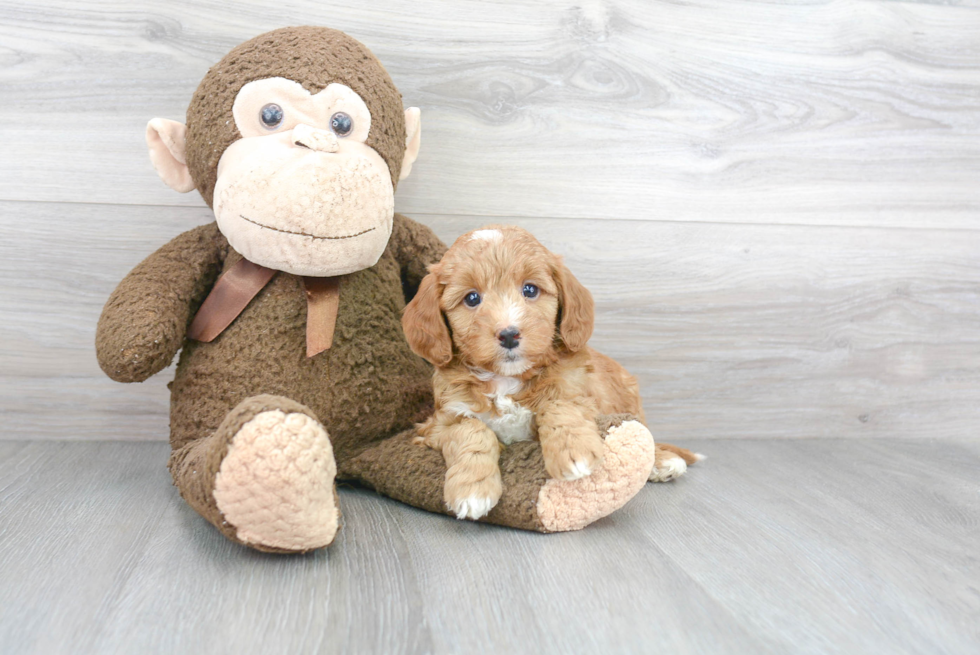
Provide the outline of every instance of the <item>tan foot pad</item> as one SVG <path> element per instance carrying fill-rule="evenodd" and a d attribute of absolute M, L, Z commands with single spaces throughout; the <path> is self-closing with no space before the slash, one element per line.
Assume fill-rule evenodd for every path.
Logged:
<path fill-rule="evenodd" d="M 236 528 L 238 539 L 248 544 L 288 550 L 304 551 L 330 545 L 339 526 L 339 512 L 334 498 L 335 459 L 327 433 L 315 419 L 302 413 L 290 413 L 274 410 L 260 413 L 243 425 L 231 442 L 215 479 L 214 498 L 226 521 Z"/>
<path fill-rule="evenodd" d="M 654 440 L 647 428 L 633 419 L 610 429 L 605 439 L 604 459 L 602 465 L 589 476 L 573 481 L 550 479 L 542 487 L 538 497 L 537 510 L 545 531 L 552 532 L 578 530 L 622 507 L 645 485 L 654 464 L 655 454 Z"/>

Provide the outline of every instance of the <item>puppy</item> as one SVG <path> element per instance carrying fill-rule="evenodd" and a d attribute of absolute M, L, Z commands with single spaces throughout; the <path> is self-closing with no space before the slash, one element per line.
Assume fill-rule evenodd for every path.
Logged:
<path fill-rule="evenodd" d="M 586 346 L 593 329 L 594 305 L 592 297 L 561 261 L 523 228 L 493 225 L 460 236 L 438 264 L 432 265 L 402 317 L 404 332 L 412 350 L 436 366 L 434 377 L 435 413 L 419 427 L 419 442 L 442 451 L 447 465 L 445 501 L 458 518 L 478 519 L 486 515 L 501 497 L 500 444 L 539 438 L 546 470 L 554 478 L 572 480 L 587 476 L 601 463 L 603 444 L 595 419 L 600 414 L 629 413 L 644 421 L 637 381 L 617 362 Z M 680 474 L 699 457 L 683 449 L 660 444 L 651 480 L 668 480 Z"/>

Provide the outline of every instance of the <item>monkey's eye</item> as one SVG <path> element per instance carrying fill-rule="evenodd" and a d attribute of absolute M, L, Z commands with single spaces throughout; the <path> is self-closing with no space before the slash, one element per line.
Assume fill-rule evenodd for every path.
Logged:
<path fill-rule="evenodd" d="M 284 117 L 284 113 L 281 107 L 277 104 L 273 103 L 269 103 L 262 107 L 260 111 L 260 118 L 264 126 L 269 129 L 274 129 L 282 123 Z"/>
<path fill-rule="evenodd" d="M 532 299 L 537 298 L 539 294 L 539 289 L 536 285 L 529 283 L 525 283 L 522 290 L 522 293 L 525 298 Z"/>
<path fill-rule="evenodd" d="M 343 112 L 336 112 L 331 118 L 331 128 L 336 135 L 342 137 L 349 135 L 353 129 L 353 120 L 349 115 Z"/>
<path fill-rule="evenodd" d="M 482 299 L 480 294 L 475 291 L 471 291 L 465 296 L 463 301 L 466 306 L 472 308 L 476 307 L 481 303 Z"/>

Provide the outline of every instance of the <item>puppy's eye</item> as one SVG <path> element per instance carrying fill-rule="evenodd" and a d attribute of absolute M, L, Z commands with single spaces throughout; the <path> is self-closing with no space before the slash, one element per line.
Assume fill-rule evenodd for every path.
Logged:
<path fill-rule="evenodd" d="M 284 117 L 284 113 L 281 107 L 277 104 L 273 103 L 269 103 L 262 107 L 260 111 L 260 118 L 264 126 L 268 129 L 274 129 L 282 123 Z"/>
<path fill-rule="evenodd" d="M 331 118 L 331 128 L 337 136 L 343 137 L 349 135 L 353 129 L 353 120 L 349 115 L 343 112 L 336 112 Z"/>
<path fill-rule="evenodd" d="M 463 301 L 466 306 L 472 308 L 477 306 L 481 303 L 482 299 L 480 294 L 475 291 L 471 291 L 465 296 Z"/>
<path fill-rule="evenodd" d="M 537 298 L 539 294 L 539 288 L 533 284 L 527 283 L 523 285 L 522 293 L 525 298 L 532 299 Z"/>

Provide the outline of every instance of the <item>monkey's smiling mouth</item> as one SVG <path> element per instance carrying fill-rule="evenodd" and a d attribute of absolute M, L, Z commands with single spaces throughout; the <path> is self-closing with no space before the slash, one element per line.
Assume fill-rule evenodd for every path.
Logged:
<path fill-rule="evenodd" d="M 240 218 L 259 227 L 287 234 L 307 237 L 316 240 L 339 240 L 353 238 L 371 232 L 377 228 L 374 227 L 349 235 L 335 236 L 322 236 L 296 231 L 291 231 L 260 223 L 243 215 L 239 214 Z"/>

